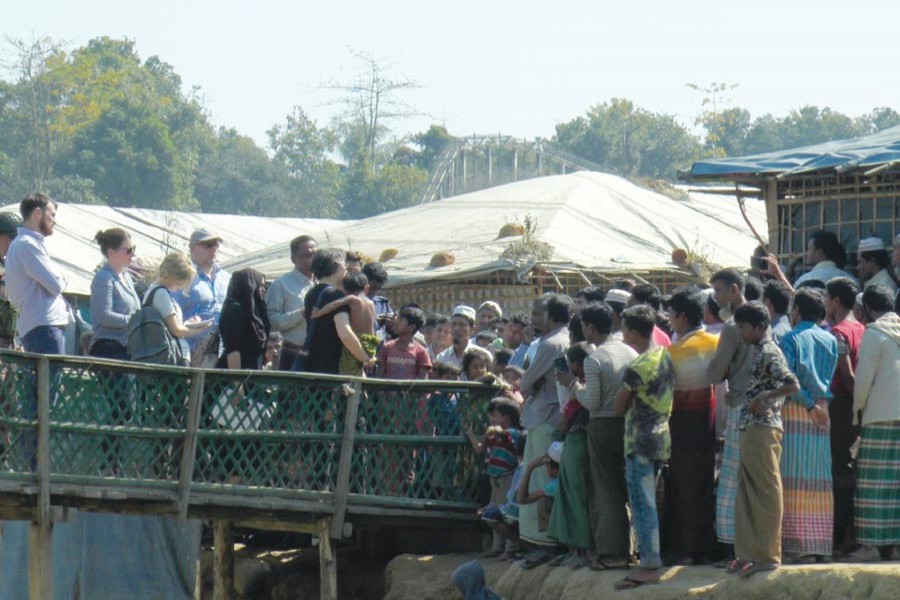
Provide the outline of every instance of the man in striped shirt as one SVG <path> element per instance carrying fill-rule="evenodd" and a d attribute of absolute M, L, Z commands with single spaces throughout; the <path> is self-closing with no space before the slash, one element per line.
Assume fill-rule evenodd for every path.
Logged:
<path fill-rule="evenodd" d="M 666 507 L 663 525 L 663 534 L 674 564 L 701 564 L 710 558 L 715 548 L 714 522 L 715 518 L 716 398 L 706 376 L 708 366 L 716 351 L 718 336 L 703 329 L 704 301 L 698 288 L 691 287 L 675 291 L 669 302 L 669 321 L 678 339 L 668 348 L 674 365 L 675 383 L 673 411 L 670 418 L 671 456 L 665 474 Z"/>

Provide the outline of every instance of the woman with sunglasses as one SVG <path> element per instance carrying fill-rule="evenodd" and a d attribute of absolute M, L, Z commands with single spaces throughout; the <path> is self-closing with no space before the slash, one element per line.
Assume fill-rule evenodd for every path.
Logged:
<path fill-rule="evenodd" d="M 91 286 L 91 310 L 93 333 L 89 354 L 94 357 L 128 360 L 128 355 L 126 348 L 129 318 L 141 307 L 141 302 L 135 290 L 134 283 L 128 269 L 134 256 L 135 248 L 128 233 L 119 227 L 97 232 L 95 238 L 106 261 L 94 277 Z"/>

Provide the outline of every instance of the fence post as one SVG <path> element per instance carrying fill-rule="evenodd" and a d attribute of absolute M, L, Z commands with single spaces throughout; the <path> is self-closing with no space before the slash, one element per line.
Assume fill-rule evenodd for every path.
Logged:
<path fill-rule="evenodd" d="M 331 521 L 330 532 L 331 537 L 335 539 L 341 539 L 347 506 L 355 436 L 358 418 L 358 413 L 362 392 L 362 382 L 358 380 L 353 383 L 353 391 L 347 402 L 344 425 L 336 484 L 335 499 L 335 512 Z"/>
<path fill-rule="evenodd" d="M 185 425 L 186 432 L 183 442 L 183 452 L 179 472 L 180 478 L 179 482 L 178 503 L 177 509 L 178 515 L 182 518 L 186 517 L 189 506 L 191 485 L 196 456 L 202 402 L 205 383 L 205 371 L 199 371 L 193 373 L 189 394 L 187 419 Z"/>
<path fill-rule="evenodd" d="M 29 597 L 34 599 L 43 598 L 52 598 L 52 541 L 53 527 L 50 500 L 50 374 L 49 358 L 40 356 L 37 361 L 37 435 L 36 444 L 37 458 L 36 462 L 39 491 L 37 502 L 37 521 L 31 524 L 29 539 Z"/>

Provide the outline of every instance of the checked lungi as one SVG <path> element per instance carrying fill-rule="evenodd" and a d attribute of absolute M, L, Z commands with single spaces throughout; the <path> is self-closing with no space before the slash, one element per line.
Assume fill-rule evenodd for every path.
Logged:
<path fill-rule="evenodd" d="M 900 421 L 868 424 L 863 427 L 857 460 L 858 474 L 854 505 L 856 532 L 857 541 L 862 544 L 878 546 L 900 544 Z"/>

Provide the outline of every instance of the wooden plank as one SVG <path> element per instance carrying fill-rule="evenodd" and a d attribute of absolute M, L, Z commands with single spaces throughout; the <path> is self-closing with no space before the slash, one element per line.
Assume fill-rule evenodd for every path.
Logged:
<path fill-rule="evenodd" d="M 266 531 L 271 531 L 295 533 L 303 533 L 317 536 L 320 532 L 320 521 L 314 521 L 303 522 L 293 521 L 285 521 L 268 518 L 257 518 L 255 519 L 243 519 L 234 521 L 234 526 L 240 528 L 254 529 Z"/>
<path fill-rule="evenodd" d="M 347 506 L 349 491 L 349 487 L 359 407 L 362 394 L 362 382 L 356 381 L 353 386 L 353 391 L 347 403 L 336 484 L 334 517 L 331 521 L 331 537 L 338 539 L 342 538 L 343 527 Z"/>
<path fill-rule="evenodd" d="M 219 520 L 213 522 L 214 534 L 214 591 L 213 596 L 214 600 L 233 600 L 235 596 L 234 587 L 234 554 L 232 530 L 232 522 Z"/>
<path fill-rule="evenodd" d="M 37 499 L 36 523 L 31 524 L 29 538 L 29 597 L 33 599 L 53 598 L 52 573 L 52 518 L 50 500 L 50 374 L 49 359 L 43 356 L 37 360 L 37 407 L 38 419 L 37 442 L 37 471 L 40 490 Z"/>
<path fill-rule="evenodd" d="M 331 531 L 333 528 L 330 523 L 331 519 L 326 518 L 319 521 L 319 532 L 318 536 L 320 564 L 320 600 L 337 600 L 337 565 L 331 541 Z"/>
<path fill-rule="evenodd" d="M 177 505 L 177 511 L 180 517 L 186 517 L 190 500 L 191 485 L 195 461 L 202 401 L 205 383 L 205 372 L 202 371 L 194 374 L 191 383 L 188 402 L 188 411 L 186 427 L 186 432 L 183 443 L 183 451 L 179 473 L 180 477 L 179 484 L 179 497 Z"/>

